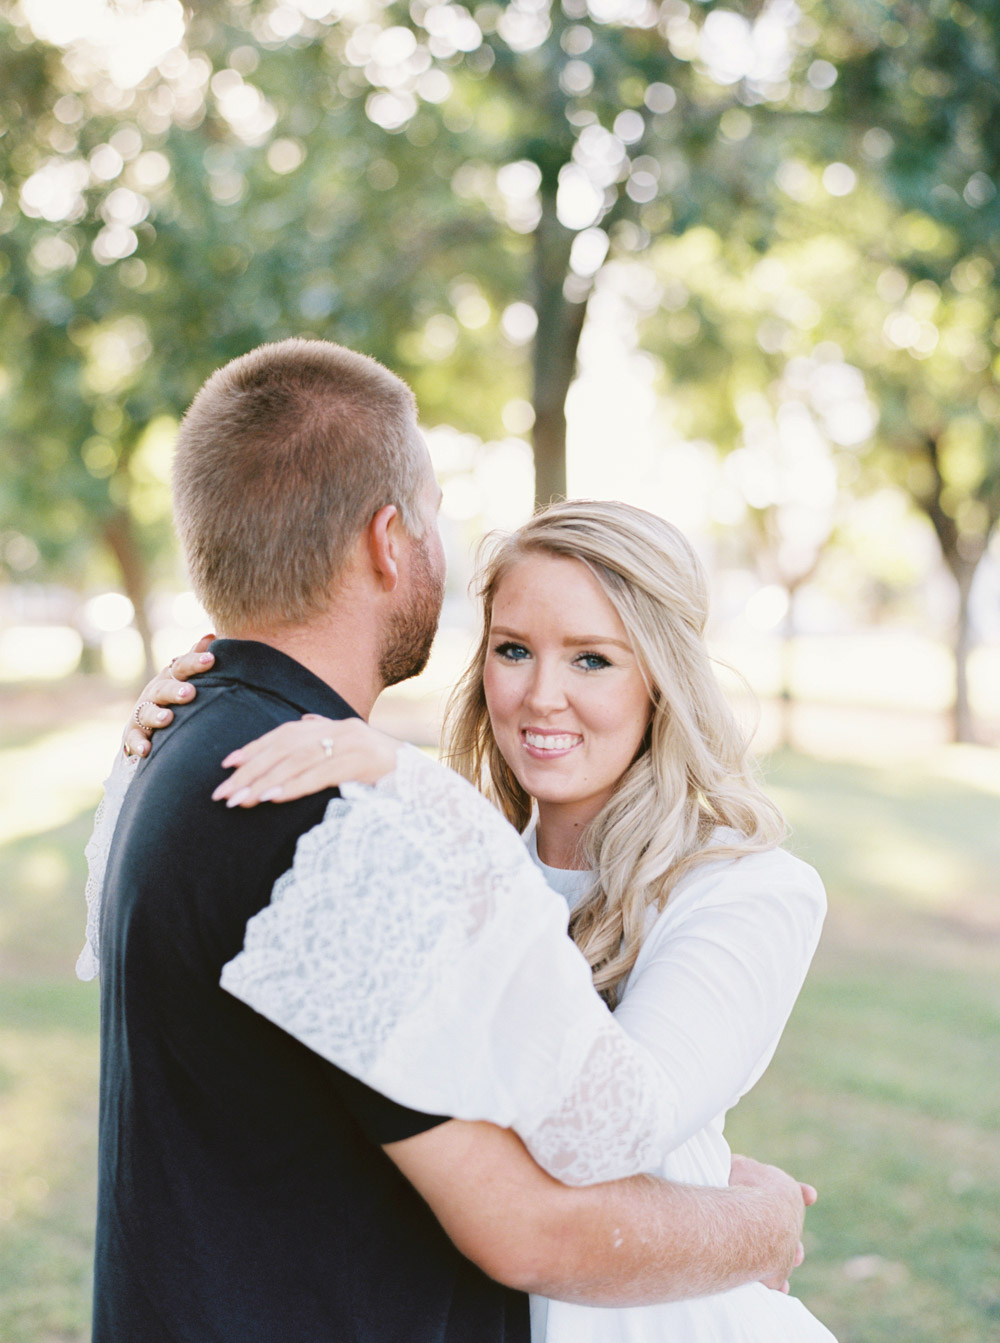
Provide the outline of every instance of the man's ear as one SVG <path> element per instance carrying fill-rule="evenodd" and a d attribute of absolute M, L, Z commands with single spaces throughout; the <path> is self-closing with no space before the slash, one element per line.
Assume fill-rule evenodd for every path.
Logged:
<path fill-rule="evenodd" d="M 366 532 L 369 559 L 377 579 L 385 591 L 393 591 L 399 582 L 398 564 L 402 524 L 397 506 L 390 504 L 378 510 L 368 525 Z"/>

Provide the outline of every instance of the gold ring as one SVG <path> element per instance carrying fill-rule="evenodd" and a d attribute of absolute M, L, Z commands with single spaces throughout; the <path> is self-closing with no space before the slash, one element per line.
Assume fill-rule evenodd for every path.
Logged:
<path fill-rule="evenodd" d="M 158 708 L 154 701 L 144 700 L 139 703 L 134 710 L 133 717 L 137 725 L 143 727 L 140 716 L 142 710 L 146 707 Z"/>
<path fill-rule="evenodd" d="M 326 757 L 328 758 L 332 757 L 334 750 L 334 743 L 332 739 L 328 737 L 326 737 L 322 739 L 321 738 L 319 743 L 323 750 Z"/>

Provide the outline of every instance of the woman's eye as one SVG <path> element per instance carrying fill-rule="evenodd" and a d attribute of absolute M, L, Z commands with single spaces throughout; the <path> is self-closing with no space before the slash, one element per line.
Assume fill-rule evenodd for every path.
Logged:
<path fill-rule="evenodd" d="M 522 645 L 510 641 L 499 644 L 494 651 L 496 655 L 508 661 L 515 662 L 523 660 L 529 656 L 528 650 Z"/>
<path fill-rule="evenodd" d="M 602 655 L 594 653 L 582 653 L 577 659 L 578 665 L 582 665 L 585 670 L 598 670 L 611 666 L 610 660 Z"/>

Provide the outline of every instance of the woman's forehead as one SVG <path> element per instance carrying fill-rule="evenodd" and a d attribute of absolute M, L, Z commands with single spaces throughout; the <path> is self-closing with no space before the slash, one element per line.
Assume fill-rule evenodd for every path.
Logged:
<path fill-rule="evenodd" d="M 607 631 L 622 631 L 621 617 L 587 563 L 573 557 L 538 551 L 531 551 L 517 557 L 502 573 L 495 587 L 491 613 L 491 624 L 501 623 L 506 613 L 516 612 L 520 619 L 531 619 L 564 628 L 579 625 L 582 618 L 588 633 L 596 633 L 595 622 Z"/>

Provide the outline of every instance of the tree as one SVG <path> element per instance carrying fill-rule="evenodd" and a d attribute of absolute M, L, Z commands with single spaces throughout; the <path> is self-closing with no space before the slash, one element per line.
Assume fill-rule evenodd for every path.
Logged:
<path fill-rule="evenodd" d="M 458 5 L 387 4 L 376 21 L 311 0 L 273 10 L 262 4 L 218 1 L 174 17 L 128 68 L 114 43 L 97 49 L 82 31 L 61 31 L 41 6 L 6 11 L 0 156 L 6 198 L 0 223 L 9 268 L 3 307 L 8 331 L 22 330 L 27 344 L 5 354 L 19 408 L 9 423 L 26 476 L 37 478 L 37 444 L 44 433 L 72 448 L 57 474 L 58 487 L 113 548 L 140 611 L 145 584 L 141 553 L 156 541 L 127 505 L 140 426 L 161 414 L 176 418 L 209 368 L 256 343 L 294 332 L 332 336 L 381 357 L 413 381 L 426 416 L 495 435 L 503 408 L 526 388 L 522 346 L 529 340 L 538 498 L 565 490 L 565 403 L 593 278 L 609 255 L 642 251 L 655 231 L 695 217 L 715 195 L 687 165 L 691 154 L 719 154 L 716 129 L 737 94 L 711 74 L 712 22 L 741 23 L 750 48 L 767 15 L 754 28 L 723 9 L 700 30 L 686 10 L 659 11 L 643 0 L 540 7 L 523 0 L 470 13 Z M 778 63 L 745 64 L 739 97 L 760 102 L 783 71 L 793 40 L 784 28 Z M 114 388 L 93 386 L 103 349 L 128 350 Z M 54 380 L 68 393 L 54 404 L 32 392 Z M 517 320 L 499 320 L 518 303 Z"/>
<path fill-rule="evenodd" d="M 1000 397 L 996 390 L 1000 309 L 994 278 L 1000 258 L 1000 143 L 1000 58 L 996 24 L 1000 7 L 895 6 L 891 19 L 882 5 L 811 7 L 815 31 L 800 105 L 753 125 L 748 160 L 764 171 L 771 211 L 741 216 L 736 228 L 695 229 L 677 240 L 661 240 L 654 255 L 664 300 L 646 327 L 646 343 L 662 356 L 671 404 L 689 431 L 745 453 L 749 425 L 738 407 L 775 403 L 787 369 L 819 355 L 822 364 L 843 359 L 863 382 L 863 395 L 835 408 L 849 439 L 831 440 L 845 480 L 858 490 L 891 482 L 905 491 L 933 528 L 956 587 L 954 736 L 961 741 L 973 737 L 965 668 L 970 642 L 968 595 L 1000 513 Z M 766 225 L 753 235 L 747 221 Z"/>
<path fill-rule="evenodd" d="M 976 5 L 899 5 L 891 17 L 878 6 L 820 18 L 824 39 L 838 72 L 830 106 L 828 136 L 835 153 L 857 156 L 895 211 L 883 236 L 869 238 L 867 270 L 877 296 L 888 310 L 867 345 L 866 369 L 882 409 L 878 440 L 886 470 L 904 487 L 931 522 L 957 589 L 954 733 L 957 740 L 973 740 L 974 728 L 968 698 L 966 663 L 970 646 L 969 599 L 973 579 L 1000 517 L 1000 398 L 995 387 L 1000 365 L 1000 306 L 994 279 L 1000 255 L 1000 5 L 988 0 Z"/>

